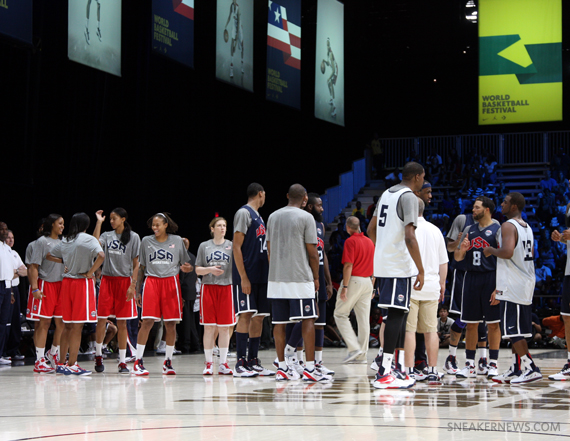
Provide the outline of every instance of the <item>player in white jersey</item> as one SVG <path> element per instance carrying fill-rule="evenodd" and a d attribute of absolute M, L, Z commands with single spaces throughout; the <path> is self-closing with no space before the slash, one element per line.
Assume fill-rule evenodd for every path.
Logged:
<path fill-rule="evenodd" d="M 241 21 L 241 12 L 238 5 L 237 0 L 233 0 L 232 4 L 230 6 L 230 10 L 227 22 L 226 23 L 225 28 L 227 31 L 228 24 L 232 21 L 231 41 L 230 52 L 231 50 L 231 55 L 230 78 L 233 78 L 233 58 L 236 48 L 241 49 L 241 73 L 244 73 L 243 65 L 244 59 L 243 28 Z"/>
<path fill-rule="evenodd" d="M 138 316 L 135 300 L 137 279 L 139 267 L 138 257 L 140 245 L 140 239 L 138 234 L 132 231 L 127 219 L 128 215 L 125 209 L 119 207 L 110 212 L 110 223 L 113 231 L 101 233 L 101 226 L 106 217 L 101 210 L 96 212 L 97 222 L 93 235 L 100 243 L 105 253 L 105 263 L 102 270 L 101 286 L 99 291 L 96 338 L 95 372 L 104 372 L 102 348 L 105 336 L 108 317 L 116 317 L 118 330 L 119 358 L 118 372 L 122 374 L 129 374 L 130 372 L 126 364 L 127 336 L 127 321 Z"/>
<path fill-rule="evenodd" d="M 84 34 L 86 39 L 87 44 L 90 45 L 89 26 L 90 13 L 91 3 L 92 0 L 87 0 L 86 11 L 86 21 Z M 102 41 L 102 37 L 100 29 L 100 7 L 101 9 L 100 0 L 96 0 L 97 4 L 97 29 L 96 34 L 100 42 Z"/>
<path fill-rule="evenodd" d="M 236 319 L 232 294 L 232 242 L 226 239 L 227 221 L 222 217 L 216 217 L 210 223 L 210 228 L 212 239 L 200 244 L 196 258 L 196 274 L 202 276 L 202 285 L 200 297 L 200 322 L 204 327 L 204 335 L 203 340 L 206 363 L 203 375 L 213 375 L 213 351 L 217 329 L 218 333 L 218 342 L 220 359 L 218 373 L 222 375 L 233 375 L 233 370 L 227 365 L 227 356 L 230 338 L 230 330 L 236 323 Z"/>
<path fill-rule="evenodd" d="M 149 333 L 155 322 L 163 318 L 166 331 L 166 339 L 165 360 L 163 366 L 163 375 L 176 375 L 171 363 L 176 337 L 176 323 L 182 319 L 182 313 L 183 303 L 179 279 L 179 271 L 188 273 L 192 271 L 192 266 L 188 263 L 189 257 L 181 237 L 175 234 L 178 230 L 178 226 L 170 217 L 168 213 L 157 213 L 147 221 L 147 225 L 153 230 L 154 235 L 147 236 L 142 239 L 139 254 L 139 274 L 137 278 L 137 304 L 142 307 L 142 323 L 137 340 L 136 359 L 132 373 L 138 376 L 145 376 L 149 374 L 145 368 L 142 360 Z M 144 280 L 144 288 L 141 294 L 140 288 Z"/>
<path fill-rule="evenodd" d="M 424 282 L 424 270 L 415 231 L 418 215 L 418 203 L 413 191 L 420 191 L 424 181 L 425 171 L 419 163 L 409 162 L 404 167 L 402 173 L 403 178 L 401 183 L 392 187 L 383 193 L 368 228 L 368 235 L 376 244 L 374 259 L 374 274 L 379 292 L 379 306 L 388 309 L 388 318 L 384 334 L 384 345 L 383 354 L 377 357 L 378 373 L 373 385 L 377 388 L 409 388 L 416 382 L 407 377 L 404 367 L 404 343 L 406 322 L 405 318 L 409 308 L 412 276 L 417 275 L 413 289 L 421 290 Z M 397 368 L 392 371 L 392 358 L 395 362 Z"/>
<path fill-rule="evenodd" d="M 562 292 L 560 313 L 564 322 L 566 341 L 570 343 L 570 258 L 567 256 Z M 568 354 L 567 362 L 559 373 L 548 376 L 549 380 L 562 381 L 570 381 L 570 351 L 569 349 Z M 566 229 L 562 234 L 557 230 L 552 231 L 552 240 L 565 243 L 568 247 L 570 239 L 570 229 Z M 566 212 L 566 228 L 570 228 L 570 204 L 567 205 Z"/>
<path fill-rule="evenodd" d="M 503 339 L 511 339 L 513 354 L 513 365 L 504 373 L 491 379 L 496 382 L 517 385 L 533 382 L 542 379 L 542 375 L 528 352 L 528 346 L 525 338 L 532 337 L 532 300 L 535 284 L 535 274 L 533 258 L 534 242 L 533 233 L 531 227 L 521 219 L 521 213 L 526 205 L 523 195 L 517 192 L 507 194 L 501 206 L 503 215 L 509 220 L 502 225 L 498 249 L 493 247 L 487 247 L 482 250 L 486 257 L 491 256 L 497 256 L 496 287 L 495 298 L 500 301 L 501 315 L 501 323 Z"/>

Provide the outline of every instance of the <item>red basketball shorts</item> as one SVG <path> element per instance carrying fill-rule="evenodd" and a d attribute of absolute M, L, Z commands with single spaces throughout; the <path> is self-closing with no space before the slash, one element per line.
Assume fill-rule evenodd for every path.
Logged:
<path fill-rule="evenodd" d="M 205 325 L 231 326 L 236 325 L 234 305 L 232 295 L 232 285 L 214 285 L 202 284 L 200 300 L 200 324 Z"/>
<path fill-rule="evenodd" d="M 38 278 L 38 287 L 44 295 L 41 299 L 35 299 L 31 292 L 31 286 L 30 288 L 26 313 L 26 317 L 28 320 L 39 321 L 40 318 L 49 318 L 56 317 L 61 318 L 62 316 L 60 297 L 62 282 L 46 282 Z"/>
<path fill-rule="evenodd" d="M 62 318 L 65 323 L 83 323 L 88 322 L 95 323 L 97 320 L 95 287 L 93 279 L 84 279 L 64 278 L 62 282 L 61 295 Z"/>
<path fill-rule="evenodd" d="M 162 316 L 165 321 L 180 321 L 182 318 L 182 311 L 183 305 L 178 274 L 174 277 L 160 278 L 149 276 L 146 279 L 144 284 L 142 306 L 142 319 L 149 319 L 160 320 Z"/>
<path fill-rule="evenodd" d="M 127 291 L 132 282 L 131 277 L 124 277 L 102 276 L 97 307 L 97 313 L 98 319 L 111 317 L 115 317 L 119 320 L 132 319 L 138 317 L 136 304 L 134 299 L 127 301 Z"/>

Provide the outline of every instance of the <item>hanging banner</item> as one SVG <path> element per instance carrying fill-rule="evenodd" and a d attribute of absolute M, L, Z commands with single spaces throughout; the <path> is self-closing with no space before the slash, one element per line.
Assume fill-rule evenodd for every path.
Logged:
<path fill-rule="evenodd" d="M 32 25 L 33 9 L 32 0 L 0 0 L 0 33 L 1 33 L 30 44 L 32 43 Z"/>
<path fill-rule="evenodd" d="M 194 0 L 153 0 L 152 5 L 152 46 L 154 51 L 181 63 L 189 67 L 194 67 Z"/>
<path fill-rule="evenodd" d="M 121 18 L 122 4 L 121 0 L 108 1 L 98 0 L 69 0 L 68 5 L 68 59 L 121 77 Z"/>
<path fill-rule="evenodd" d="M 479 0 L 479 125 L 539 122 L 544 121 L 559 121 L 563 119 L 562 92 L 562 17 L 561 0 Z"/>
<path fill-rule="evenodd" d="M 274 1 L 268 0 L 267 59 L 267 70 L 266 99 L 300 109 L 301 57 L 301 9 L 300 0 L 282 0 Z"/>
<path fill-rule="evenodd" d="M 335 0 L 318 0 L 316 49 L 315 72 L 315 117 L 333 123 L 344 126 L 345 122 L 344 81 L 344 5 Z"/>
<path fill-rule="evenodd" d="M 217 0 L 216 49 L 216 77 L 221 80 L 253 92 L 253 29 L 254 25 L 253 18 L 253 0 Z"/>

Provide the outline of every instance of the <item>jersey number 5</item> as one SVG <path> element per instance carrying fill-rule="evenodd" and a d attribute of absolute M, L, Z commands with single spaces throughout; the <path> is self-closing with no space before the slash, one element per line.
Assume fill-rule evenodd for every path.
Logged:
<path fill-rule="evenodd" d="M 378 226 L 383 227 L 386 225 L 387 216 L 387 212 L 388 206 L 386 205 L 382 205 L 378 217 Z"/>

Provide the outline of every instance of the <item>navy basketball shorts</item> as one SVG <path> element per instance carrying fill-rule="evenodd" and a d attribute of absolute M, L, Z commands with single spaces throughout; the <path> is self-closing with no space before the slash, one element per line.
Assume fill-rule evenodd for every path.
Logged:
<path fill-rule="evenodd" d="M 463 293 L 461 321 L 465 323 L 478 323 L 484 321 L 488 323 L 499 323 L 500 319 L 500 308 L 498 304 L 493 306 L 490 303 L 491 296 L 495 290 L 496 284 L 496 271 L 483 272 L 469 271 L 465 273 L 463 288 Z"/>
<path fill-rule="evenodd" d="M 318 304 L 318 317 L 315 322 L 315 325 L 320 326 L 326 326 L 326 317 L 327 301 L 325 300 L 321 300 L 319 295 Z"/>
<path fill-rule="evenodd" d="M 244 313 L 253 313 L 253 316 L 269 316 L 271 312 L 270 302 L 267 297 L 267 283 L 251 283 L 251 292 L 249 295 L 242 292 L 240 284 L 233 284 L 233 292 L 234 308 L 237 315 Z"/>
<path fill-rule="evenodd" d="M 514 337 L 520 337 L 527 338 L 532 337 L 532 305 L 522 305 L 508 301 L 501 301 L 500 304 L 501 329 L 502 339 L 508 339 Z"/>
<path fill-rule="evenodd" d="M 409 306 L 410 302 L 412 285 L 411 284 L 411 277 L 407 278 L 376 278 L 378 288 L 379 298 L 378 307 L 383 308 L 390 309 L 388 308 L 402 309 L 409 312 Z"/>
<path fill-rule="evenodd" d="M 465 273 L 465 271 L 455 269 L 451 291 L 450 307 L 449 311 L 450 313 L 461 314 L 462 306 L 463 288 L 463 284 Z"/>
<path fill-rule="evenodd" d="M 282 324 L 293 323 L 307 319 L 317 318 L 315 299 L 311 298 L 312 299 L 272 299 L 272 324 Z"/>

